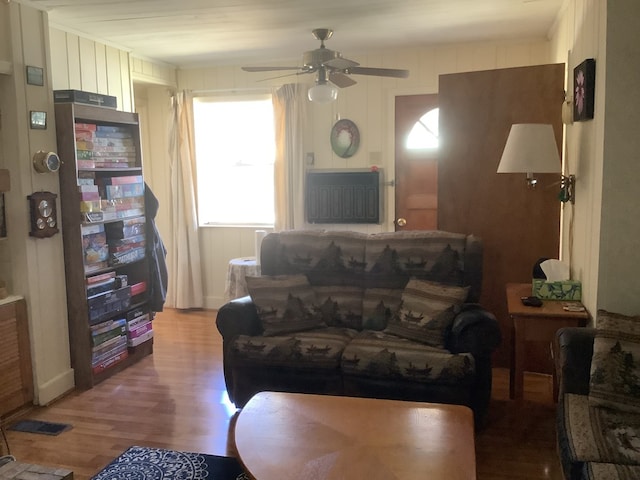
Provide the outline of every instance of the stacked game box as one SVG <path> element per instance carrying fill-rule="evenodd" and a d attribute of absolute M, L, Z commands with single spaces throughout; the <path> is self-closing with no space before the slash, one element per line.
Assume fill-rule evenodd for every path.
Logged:
<path fill-rule="evenodd" d="M 109 246 L 109 252 L 108 261 L 111 266 L 116 266 L 140 260 L 145 257 L 145 235 L 146 221 L 145 217 L 135 217 L 106 224 L 106 233 Z"/>
<path fill-rule="evenodd" d="M 152 323 L 152 313 L 145 307 L 141 307 L 129 311 L 126 316 L 127 321 L 126 330 L 127 341 L 129 347 L 134 347 L 152 338 L 154 334 Z"/>
<path fill-rule="evenodd" d="M 112 125 L 98 125 L 90 123 L 75 123 L 76 155 L 79 168 L 128 168 L 136 165 L 136 149 L 131 130 L 127 127 Z"/>
<path fill-rule="evenodd" d="M 103 211 L 115 212 L 115 218 L 126 218 L 144 214 L 144 191 L 145 189 L 142 175 L 130 175 L 126 176 L 120 176 L 100 177 L 95 180 L 102 203 L 102 207 Z"/>
<path fill-rule="evenodd" d="M 128 354 L 127 337 L 127 323 L 125 318 L 111 320 L 95 325 L 91 327 L 92 355 L 92 368 L 95 375 L 127 358 Z"/>

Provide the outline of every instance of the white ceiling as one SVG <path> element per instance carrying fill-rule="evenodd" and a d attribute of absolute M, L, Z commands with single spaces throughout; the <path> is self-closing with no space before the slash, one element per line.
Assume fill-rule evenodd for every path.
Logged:
<path fill-rule="evenodd" d="M 318 43 L 310 33 L 313 28 L 333 28 L 334 34 L 327 47 L 339 51 L 346 57 L 384 48 L 512 38 L 541 38 L 546 36 L 565 0 L 13 0 L 47 11 L 52 25 L 132 52 L 137 55 L 180 66 L 239 64 L 276 65 L 278 60 L 301 57 L 303 51 L 318 48 Z"/>

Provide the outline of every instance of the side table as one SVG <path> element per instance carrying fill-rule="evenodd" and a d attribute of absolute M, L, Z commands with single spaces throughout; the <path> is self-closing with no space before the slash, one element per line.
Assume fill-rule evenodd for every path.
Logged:
<path fill-rule="evenodd" d="M 510 383 L 510 399 L 523 399 L 524 371 L 527 342 L 541 342 L 546 346 L 548 371 L 553 371 L 550 346 L 556 331 L 564 327 L 570 327 L 585 326 L 590 316 L 586 310 L 581 311 L 567 311 L 563 308 L 567 305 L 582 306 L 581 302 L 569 301 L 544 301 L 542 307 L 530 307 L 522 304 L 521 297 L 530 296 L 532 291 L 532 284 L 519 284 L 509 283 L 506 287 L 508 313 L 512 321 L 512 337 Z M 557 398 L 557 386 L 554 381 L 554 402 Z"/>
<path fill-rule="evenodd" d="M 248 295 L 248 292 L 246 282 L 246 276 L 256 276 L 260 275 L 260 265 L 258 265 L 255 257 L 246 257 L 242 258 L 235 258 L 230 260 L 227 275 L 227 280 L 225 288 L 225 302 Z"/>

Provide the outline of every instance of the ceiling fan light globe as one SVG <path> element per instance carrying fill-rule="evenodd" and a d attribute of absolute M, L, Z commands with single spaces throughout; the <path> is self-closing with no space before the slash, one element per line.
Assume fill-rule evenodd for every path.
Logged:
<path fill-rule="evenodd" d="M 336 100 L 338 91 L 337 87 L 327 83 L 317 84 L 312 87 L 308 89 L 308 97 L 310 101 L 318 103 L 329 103 Z"/>

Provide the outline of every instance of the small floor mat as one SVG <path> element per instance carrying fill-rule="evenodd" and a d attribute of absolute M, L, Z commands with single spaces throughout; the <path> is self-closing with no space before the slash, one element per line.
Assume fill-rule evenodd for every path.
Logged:
<path fill-rule="evenodd" d="M 11 430 L 23 432 L 34 433 L 49 435 L 57 435 L 71 428 L 71 425 L 58 423 L 48 422 L 36 420 L 23 420 L 18 422 L 9 428 Z"/>

